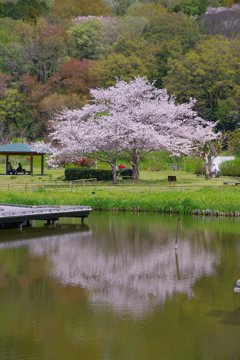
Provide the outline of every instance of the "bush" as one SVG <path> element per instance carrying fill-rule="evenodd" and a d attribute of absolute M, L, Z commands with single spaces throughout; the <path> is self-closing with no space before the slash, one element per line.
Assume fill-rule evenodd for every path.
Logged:
<path fill-rule="evenodd" d="M 234 159 L 236 160 L 231 160 L 223 162 L 219 165 L 220 171 L 223 176 L 235 176 L 239 177 L 240 175 L 240 159 Z"/>
<path fill-rule="evenodd" d="M 183 160 L 185 168 L 184 170 L 187 172 L 195 172 L 196 167 L 198 163 L 199 161 L 200 163 L 200 160 L 202 165 L 202 160 L 200 159 L 196 159 L 191 157 L 187 157 L 187 155 Z"/>
<path fill-rule="evenodd" d="M 195 173 L 198 175 L 205 174 L 205 169 L 204 164 L 202 160 L 203 159 L 199 159 L 195 166 Z"/>
<path fill-rule="evenodd" d="M 103 180 L 108 181 L 112 180 L 112 172 L 111 170 L 93 169 L 70 168 L 66 168 L 68 169 L 65 169 L 65 180 L 71 181 L 74 180 L 85 179 L 96 178 L 98 181 Z"/>
<path fill-rule="evenodd" d="M 117 174 L 123 177 L 130 176 L 128 177 L 132 177 L 132 169 L 130 168 L 124 168 L 126 169 L 119 170 L 118 169 Z"/>

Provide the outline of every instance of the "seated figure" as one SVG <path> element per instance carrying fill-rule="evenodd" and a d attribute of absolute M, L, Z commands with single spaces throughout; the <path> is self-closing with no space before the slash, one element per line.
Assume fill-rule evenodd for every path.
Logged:
<path fill-rule="evenodd" d="M 12 174 L 10 173 L 15 174 L 15 171 L 12 167 L 12 166 L 10 162 L 8 162 L 7 167 L 7 174 L 9 175 Z"/>
<path fill-rule="evenodd" d="M 16 170 L 17 174 L 19 172 L 22 172 L 23 171 L 21 163 L 18 163 L 18 166 Z"/>

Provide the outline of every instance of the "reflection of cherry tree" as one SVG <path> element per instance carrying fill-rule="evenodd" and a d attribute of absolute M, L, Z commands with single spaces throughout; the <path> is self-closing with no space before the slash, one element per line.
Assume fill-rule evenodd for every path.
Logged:
<path fill-rule="evenodd" d="M 34 254 L 41 255 L 45 254 L 52 265 L 51 275 L 64 285 L 81 286 L 89 292 L 90 300 L 95 306 L 110 305 L 116 312 L 129 311 L 136 315 L 147 311 L 156 305 L 163 304 L 166 299 L 171 297 L 178 292 L 186 293 L 189 297 L 193 295 L 192 286 L 197 279 L 205 275 L 214 273 L 214 266 L 217 261 L 216 256 L 204 247 L 192 244 L 188 239 L 181 240 L 181 245 L 178 250 L 178 259 L 176 259 L 172 241 L 160 245 L 156 244 L 150 247 L 143 246 L 133 249 L 126 243 L 116 251 L 106 254 L 103 247 L 89 235 L 83 241 L 78 233 L 62 235 L 60 239 L 49 238 L 48 242 L 40 240 L 31 247 Z"/>

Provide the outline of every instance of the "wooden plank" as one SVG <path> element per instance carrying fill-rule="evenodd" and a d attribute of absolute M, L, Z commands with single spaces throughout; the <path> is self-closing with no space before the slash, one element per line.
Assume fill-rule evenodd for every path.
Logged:
<path fill-rule="evenodd" d="M 0 204 L 0 224 L 3 228 L 7 225 L 11 225 L 14 227 L 19 226 L 28 222 L 32 220 L 45 220 L 54 222 L 61 217 L 79 217 L 83 219 L 87 217 L 92 209 L 91 207 L 87 206 L 33 206 L 9 204 Z"/>

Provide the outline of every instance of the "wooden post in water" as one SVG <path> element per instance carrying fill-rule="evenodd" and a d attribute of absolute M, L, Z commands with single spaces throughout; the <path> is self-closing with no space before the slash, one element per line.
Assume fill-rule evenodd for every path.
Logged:
<path fill-rule="evenodd" d="M 177 249 L 178 245 L 178 233 L 180 225 L 180 222 L 181 218 L 178 218 L 177 227 L 176 235 L 175 244 L 175 249 Z"/>
<path fill-rule="evenodd" d="M 175 258 L 176 262 L 177 276 L 180 281 L 180 274 L 179 265 L 178 258 L 177 249 L 175 249 Z"/>

